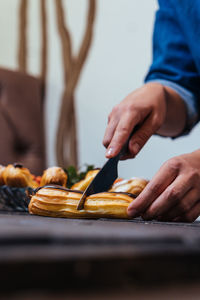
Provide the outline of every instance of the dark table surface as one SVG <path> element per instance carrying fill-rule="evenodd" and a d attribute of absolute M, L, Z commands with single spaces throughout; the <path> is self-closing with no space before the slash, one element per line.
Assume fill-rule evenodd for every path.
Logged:
<path fill-rule="evenodd" d="M 36 216 L 25 213 L 0 213 L 0 262 L 15 260 L 22 261 L 30 260 L 34 261 L 43 260 L 66 260 L 88 258 L 86 259 L 117 258 L 135 258 L 139 256 L 143 257 L 153 255 L 168 255 L 177 254 L 181 255 L 192 254 L 200 255 L 200 222 L 190 223 L 174 223 L 146 222 L 138 219 L 134 220 L 125 220 L 103 219 L 94 220 L 90 219 L 75 219 L 53 218 Z"/>
<path fill-rule="evenodd" d="M 199 281 L 200 277 L 200 221 L 191 224 L 177 223 L 145 222 L 141 220 L 118 220 L 100 219 L 96 220 L 88 219 L 68 219 L 33 216 L 26 213 L 11 213 L 1 212 L 0 217 L 0 275 L 1 289 L 6 287 L 7 281 L 12 281 L 12 288 L 27 287 L 75 287 L 78 281 L 78 286 L 99 285 L 103 286 L 120 284 L 121 282 L 151 285 L 166 282 L 180 282 Z"/>

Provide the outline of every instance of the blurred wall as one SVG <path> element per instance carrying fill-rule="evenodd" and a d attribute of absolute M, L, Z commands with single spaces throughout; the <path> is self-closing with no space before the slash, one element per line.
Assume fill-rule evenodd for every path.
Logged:
<path fill-rule="evenodd" d="M 107 121 L 107 117 L 113 106 L 124 98 L 128 93 L 142 85 L 145 74 L 151 61 L 151 43 L 154 15 L 157 8 L 157 0 L 97 0 L 97 13 L 94 38 L 90 53 L 81 76 L 76 93 L 76 99 L 78 130 L 79 158 L 81 167 L 86 163 L 102 166 L 105 160 L 104 155 L 105 151 L 102 145 L 102 140 Z M 126 177 L 137 176 L 151 178 L 159 168 L 164 161 L 173 156 L 198 149 L 200 129 L 198 125 L 189 136 L 180 138 L 173 141 L 167 138 L 153 137 L 140 153 L 136 159 L 120 163 L 119 176 Z M 55 165 L 54 145 L 59 104 L 63 86 L 63 79 L 60 43 L 56 27 L 53 0 L 48 0 L 49 59 L 48 86 L 46 101 L 45 119 L 47 152 L 49 165 Z M 18 0 L 0 0 L 0 65 L 4 67 L 16 68 L 17 22 Z M 65 0 L 66 15 L 72 35 L 74 52 L 77 52 L 84 29 L 85 19 L 87 8 L 87 0 Z M 30 0 L 29 19 L 29 69 L 31 74 L 38 74 L 39 66 L 40 24 L 38 20 L 38 0 Z"/>

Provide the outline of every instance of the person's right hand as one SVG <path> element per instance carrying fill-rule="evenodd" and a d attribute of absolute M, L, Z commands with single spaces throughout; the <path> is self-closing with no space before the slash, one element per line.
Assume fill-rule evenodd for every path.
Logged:
<path fill-rule="evenodd" d="M 108 118 L 108 123 L 102 144 L 107 148 L 106 155 L 107 158 L 111 158 L 118 154 L 130 135 L 133 129 L 137 126 L 137 129 L 134 133 L 129 142 L 129 146 L 128 148 L 129 152 L 125 158 L 130 158 L 135 156 L 153 134 L 157 132 L 164 122 L 166 118 L 167 107 L 166 100 L 166 93 L 164 87 L 158 83 L 149 83 L 128 95 L 123 101 L 114 107 Z"/>

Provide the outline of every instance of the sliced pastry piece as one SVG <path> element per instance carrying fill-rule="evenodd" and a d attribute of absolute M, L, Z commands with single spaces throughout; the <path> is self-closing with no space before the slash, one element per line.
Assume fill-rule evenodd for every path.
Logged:
<path fill-rule="evenodd" d="M 32 214 L 55 217 L 80 218 L 98 218 L 102 217 L 117 218 L 128 218 L 127 211 L 128 205 L 132 202 L 135 197 L 131 194 L 125 193 L 105 192 L 91 195 L 86 199 L 85 204 L 83 210 L 77 210 L 77 206 L 80 199 L 82 195 L 82 192 L 74 190 L 68 190 L 68 189 L 56 186 L 46 186 L 37 190 L 35 195 L 32 195 L 31 200 L 29 206 L 29 212 Z"/>
<path fill-rule="evenodd" d="M 84 191 L 88 186 L 97 174 L 98 173 L 100 169 L 96 169 L 92 170 L 89 170 L 84 179 L 74 184 L 71 188 L 73 190 L 77 190 Z"/>
<path fill-rule="evenodd" d="M 147 180 L 139 178 L 134 177 L 128 180 L 123 180 L 116 183 L 115 183 L 109 191 L 116 192 L 124 192 L 131 193 L 137 196 L 138 196 L 143 189 L 144 189 L 148 182 Z"/>
<path fill-rule="evenodd" d="M 21 165 L 16 163 L 17 164 L 9 164 L 5 169 L 3 172 L 3 178 L 5 185 L 7 185 L 13 187 L 28 187 L 37 188 L 38 186 L 37 182 L 32 178 L 35 177 L 31 174 L 29 170 Z"/>
<path fill-rule="evenodd" d="M 41 180 L 40 184 L 41 186 L 49 184 L 56 184 L 62 186 L 66 186 L 67 180 L 67 175 L 65 171 L 62 168 L 58 167 L 51 167 L 47 169 L 46 169 L 43 174 Z"/>

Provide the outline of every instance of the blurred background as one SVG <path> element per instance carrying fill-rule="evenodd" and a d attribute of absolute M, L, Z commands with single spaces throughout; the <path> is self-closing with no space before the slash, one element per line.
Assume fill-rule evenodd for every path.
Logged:
<path fill-rule="evenodd" d="M 157 0 L 98 0 L 97 4 L 92 43 L 75 91 L 75 104 L 77 119 L 78 164 L 80 168 L 86 164 L 93 164 L 98 167 L 102 166 L 105 161 L 105 148 L 101 145 L 107 121 L 107 117 L 113 106 L 119 102 L 129 93 L 143 84 L 143 80 L 151 61 L 151 47 L 154 18 L 157 7 Z M 47 0 L 48 57 L 47 86 L 45 101 L 45 137 L 47 161 L 48 166 L 57 165 L 55 152 L 56 132 L 61 98 L 64 86 L 63 65 L 60 40 L 57 30 L 55 13 L 54 0 Z M 175 140 L 154 136 L 135 159 L 120 163 L 119 170 L 119 176 L 126 178 L 136 176 L 150 179 L 156 172 L 165 160 L 176 155 L 192 151 L 199 147 L 199 139 L 200 129 L 199 124 L 188 136 L 179 138 Z M 17 66 L 16 56 L 18 36 L 19 0 L 0 0 L 0 67 L 16 70 Z M 28 11 L 28 69 L 30 74 L 37 75 L 39 71 L 40 33 L 41 28 L 39 18 L 39 0 L 30 0 Z M 77 54 L 85 28 L 88 0 L 67 0 L 63 2 L 65 10 L 65 16 L 71 35 L 73 52 Z"/>

